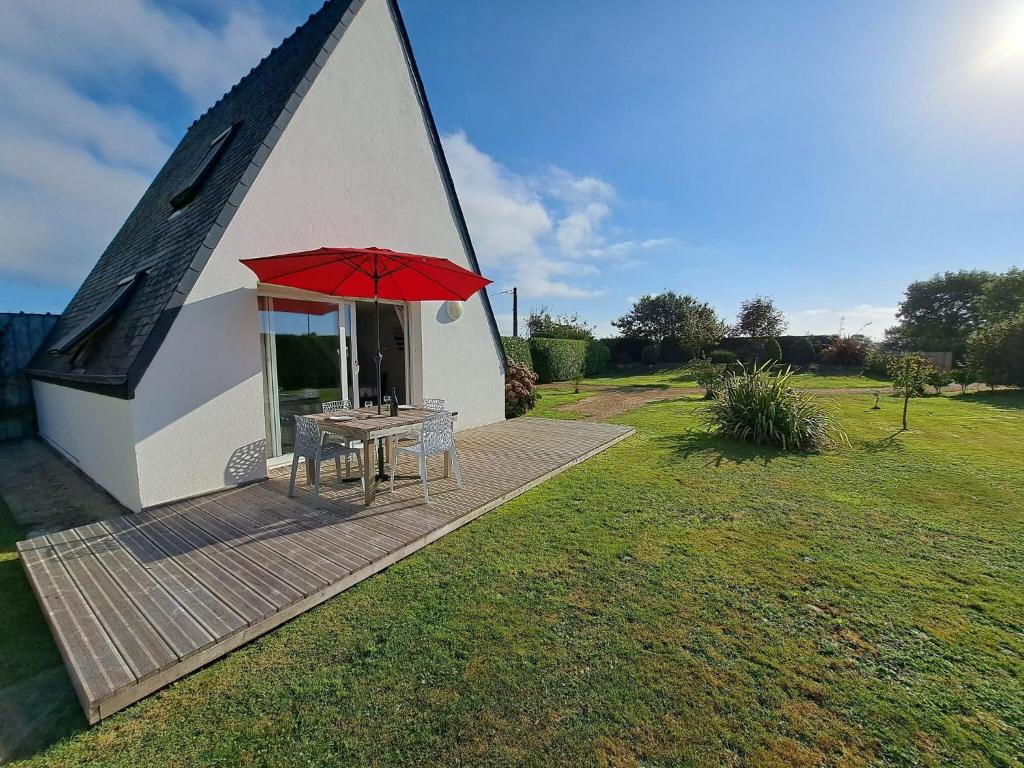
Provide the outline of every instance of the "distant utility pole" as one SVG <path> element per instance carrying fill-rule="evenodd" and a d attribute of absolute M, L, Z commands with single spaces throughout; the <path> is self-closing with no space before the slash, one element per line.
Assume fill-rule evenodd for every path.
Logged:
<path fill-rule="evenodd" d="M 514 286 L 511 290 L 501 292 L 501 294 L 507 294 L 511 293 L 513 306 L 513 336 L 518 338 L 518 296 L 517 287 Z"/>

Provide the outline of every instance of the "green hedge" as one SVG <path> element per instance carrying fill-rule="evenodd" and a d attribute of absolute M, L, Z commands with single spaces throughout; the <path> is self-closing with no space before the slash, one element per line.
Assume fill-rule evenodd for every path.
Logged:
<path fill-rule="evenodd" d="M 605 372 L 610 364 L 612 354 L 610 349 L 605 344 L 591 339 L 588 344 L 585 359 L 585 372 L 587 376 L 596 376 Z"/>
<path fill-rule="evenodd" d="M 586 359 L 589 342 L 585 340 L 542 338 L 532 338 L 530 342 L 534 371 L 538 374 L 540 383 L 571 380 L 582 375 L 585 370 Z"/>
<path fill-rule="evenodd" d="M 514 362 L 525 364 L 532 372 L 534 369 L 533 360 L 531 352 L 530 340 L 513 336 L 502 336 L 501 339 L 506 356 Z"/>

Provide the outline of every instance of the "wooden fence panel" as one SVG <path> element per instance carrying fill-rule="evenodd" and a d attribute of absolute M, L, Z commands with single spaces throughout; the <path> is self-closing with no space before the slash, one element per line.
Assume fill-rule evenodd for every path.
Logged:
<path fill-rule="evenodd" d="M 30 379 L 23 374 L 23 369 L 37 349 L 47 336 L 58 318 L 55 314 L 0 313 L 0 440 L 14 439 L 32 435 L 35 431 L 35 413 Z"/>

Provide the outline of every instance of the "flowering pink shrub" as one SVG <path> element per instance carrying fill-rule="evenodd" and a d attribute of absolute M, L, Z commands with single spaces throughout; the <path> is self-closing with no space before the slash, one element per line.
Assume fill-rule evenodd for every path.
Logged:
<path fill-rule="evenodd" d="M 515 362 L 507 358 L 506 363 L 505 406 L 506 418 L 512 418 L 525 415 L 535 404 L 539 394 L 533 389 L 538 377 L 524 364 Z"/>

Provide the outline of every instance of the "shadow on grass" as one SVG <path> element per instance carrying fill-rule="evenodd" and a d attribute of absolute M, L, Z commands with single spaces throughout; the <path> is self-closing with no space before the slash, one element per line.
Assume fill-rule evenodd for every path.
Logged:
<path fill-rule="evenodd" d="M 0 762 L 27 757 L 85 727 L 85 721 L 70 681 L 15 551 L 15 542 L 24 536 L 24 531 L 15 525 L 5 504 L 0 498 L 0 593 L 3 597 L 4 628 L 0 635 Z"/>
<path fill-rule="evenodd" d="M 874 454 L 890 452 L 900 452 L 906 449 L 904 445 L 896 439 L 905 432 L 901 429 L 897 428 L 893 433 L 883 438 L 871 441 L 866 441 L 858 443 L 858 447 L 862 449 L 867 453 Z"/>
<path fill-rule="evenodd" d="M 953 395 L 951 399 L 959 402 L 980 404 L 995 408 L 1018 411 L 1024 410 L 1024 390 L 1004 389 L 1006 390 L 979 391 Z"/>
<path fill-rule="evenodd" d="M 786 456 L 785 452 L 773 447 L 746 443 L 722 438 L 707 432 L 691 429 L 684 433 L 658 438 L 659 442 L 668 446 L 685 458 L 697 457 L 706 459 L 706 466 L 720 466 L 724 463 L 742 464 L 748 462 L 757 462 L 767 466 L 775 459 Z"/>

